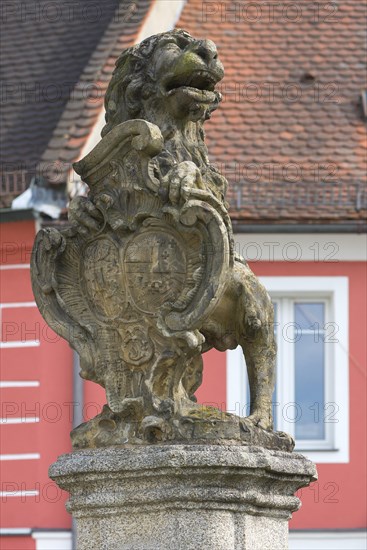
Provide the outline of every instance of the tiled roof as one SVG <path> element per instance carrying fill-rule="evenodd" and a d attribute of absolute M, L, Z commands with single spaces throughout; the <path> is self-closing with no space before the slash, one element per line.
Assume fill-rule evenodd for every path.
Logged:
<path fill-rule="evenodd" d="M 125 0 L 121 0 L 117 14 L 112 19 L 102 39 L 98 44 L 79 78 L 78 82 L 42 157 L 40 166 L 42 173 L 47 175 L 50 181 L 59 181 L 66 178 L 73 162 L 77 160 L 103 108 L 104 96 L 114 68 L 116 60 L 123 50 L 134 44 L 144 19 L 148 12 L 151 4 L 151 0 L 139 0 L 133 3 L 126 3 Z"/>
<path fill-rule="evenodd" d="M 101 3 L 85 0 L 64 3 L 54 0 L 27 0 L 27 2 L 6 2 L 1 13 L 5 17 L 1 39 L 2 54 L 1 73 L 2 78 L 1 153 L 2 189 L 5 194 L 13 189 L 12 179 L 29 184 L 30 177 L 39 171 L 39 163 L 42 157 L 47 161 L 60 161 L 61 165 L 50 171 L 41 171 L 41 175 L 49 176 L 53 182 L 63 183 L 65 164 L 75 159 L 90 132 L 103 101 L 105 83 L 109 80 L 116 56 L 133 41 L 150 4 L 150 0 L 140 0 L 133 3 L 116 0 L 105 0 Z"/>
<path fill-rule="evenodd" d="M 197 0 L 188 0 L 177 26 L 187 30 L 196 37 L 210 38 L 216 42 L 226 71 L 221 87 L 223 102 L 206 125 L 207 139 L 210 157 L 230 182 L 228 197 L 234 222 L 249 224 L 330 223 L 359 222 L 365 218 L 367 202 L 366 179 L 366 123 L 360 95 L 367 87 L 365 76 L 365 20 L 366 10 L 363 0 L 340 0 L 333 2 L 281 2 L 274 0 L 264 2 L 217 2 Z M 64 182 L 71 163 L 77 159 L 101 111 L 104 94 L 117 56 L 134 41 L 152 0 L 141 0 L 127 4 L 122 0 L 119 8 L 125 11 L 120 18 L 109 16 L 110 24 L 99 22 L 104 32 L 100 40 L 91 39 L 88 63 L 84 57 L 71 98 L 65 107 L 65 98 L 60 109 L 49 103 L 38 107 L 43 115 L 32 118 L 35 126 L 34 136 L 49 137 L 52 130 L 48 117 L 59 119 L 43 155 L 41 165 L 51 182 Z M 56 59 L 55 52 L 50 56 L 50 67 L 43 73 L 48 84 L 55 64 L 65 65 L 65 59 Z M 26 136 L 33 136 L 28 124 L 26 133 L 18 127 L 19 142 L 31 147 Z M 46 132 L 41 132 L 44 117 Z"/>
<path fill-rule="evenodd" d="M 177 26 L 184 28 L 196 37 L 211 38 L 217 45 L 226 74 L 221 87 L 223 102 L 206 126 L 206 131 L 210 158 L 225 174 L 230 183 L 228 196 L 232 219 L 254 223 L 268 221 L 272 223 L 313 222 L 321 223 L 363 219 L 366 215 L 367 200 L 366 179 L 366 123 L 361 100 L 361 91 L 367 90 L 365 33 L 366 5 L 363 0 L 341 0 L 334 2 L 281 2 L 274 0 L 263 2 L 207 2 L 200 0 L 188 0 Z"/>
<path fill-rule="evenodd" d="M 88 0 L 81 0 L 71 12 L 72 5 L 53 1 L 28 0 L 27 2 L 6 2 L 1 38 L 1 76 L 2 80 L 1 141 L 1 162 L 28 169 L 38 162 L 63 111 L 69 95 L 104 32 L 118 4 L 117 0 L 108 0 L 101 11 L 93 15 L 90 9 Z M 85 23 L 86 16 L 90 18 L 92 22 Z"/>

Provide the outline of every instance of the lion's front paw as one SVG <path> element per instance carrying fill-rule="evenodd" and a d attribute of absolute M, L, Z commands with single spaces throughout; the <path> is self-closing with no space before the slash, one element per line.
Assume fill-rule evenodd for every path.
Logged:
<path fill-rule="evenodd" d="M 179 204 L 180 199 L 187 200 L 193 188 L 202 189 L 203 185 L 201 174 L 197 166 L 192 161 L 185 161 L 175 166 L 174 166 L 167 176 L 169 184 L 169 199 L 172 204 Z"/>
<path fill-rule="evenodd" d="M 76 197 L 70 202 L 68 216 L 70 221 L 75 225 L 76 225 L 82 234 L 87 234 L 91 232 L 97 232 L 102 227 L 103 219 L 102 215 L 99 209 L 95 206 L 91 200 L 85 197 Z"/>

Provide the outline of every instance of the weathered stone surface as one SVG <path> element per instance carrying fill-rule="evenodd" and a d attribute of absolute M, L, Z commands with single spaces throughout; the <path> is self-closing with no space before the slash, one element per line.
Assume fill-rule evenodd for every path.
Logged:
<path fill-rule="evenodd" d="M 175 441 L 239 442 L 292 451 L 293 441 L 288 435 L 273 433 L 271 403 L 273 394 L 276 350 L 273 329 L 273 308 L 268 294 L 243 259 L 234 255 L 232 228 L 224 198 L 227 185 L 225 178 L 209 163 L 202 126 L 222 99 L 214 87 L 224 75 L 214 43 L 209 40 L 196 40 L 184 31 L 177 30 L 150 38 L 121 54 L 106 95 L 106 123 L 100 143 L 74 167 L 91 189 L 88 198 L 75 198 L 69 206 L 73 228 L 67 230 L 45 229 L 38 234 L 32 259 L 32 279 L 34 292 L 40 311 L 51 327 L 77 350 L 81 359 L 81 376 L 106 388 L 107 404 L 102 414 L 72 432 L 74 449 L 127 443 L 136 444 Z M 251 414 L 246 420 L 196 405 L 195 392 L 202 382 L 202 353 L 214 348 L 223 351 L 242 345 L 248 370 L 251 399 Z"/>
<path fill-rule="evenodd" d="M 258 447 L 205 445 L 155 445 L 124 448 L 114 447 L 107 449 L 84 450 L 61 456 L 50 470 L 50 474 L 60 487 L 70 492 L 71 496 L 67 506 L 78 522 L 78 550 L 195 550 L 207 548 L 214 550 L 283 550 L 287 548 L 288 519 L 301 503 L 293 493 L 317 477 L 313 463 L 298 454 L 266 450 Z"/>

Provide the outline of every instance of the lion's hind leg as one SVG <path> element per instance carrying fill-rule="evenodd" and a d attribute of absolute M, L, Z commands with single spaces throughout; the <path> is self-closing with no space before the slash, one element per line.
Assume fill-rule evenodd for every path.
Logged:
<path fill-rule="evenodd" d="M 274 333 L 274 310 L 269 296 L 265 289 L 246 264 L 238 264 L 240 275 L 237 280 L 241 280 L 241 297 L 239 311 L 239 321 L 241 328 L 239 339 L 246 361 L 249 381 L 251 405 L 249 419 L 262 428 L 269 430 L 273 428 L 272 413 L 272 399 L 275 382 L 276 348 Z"/>

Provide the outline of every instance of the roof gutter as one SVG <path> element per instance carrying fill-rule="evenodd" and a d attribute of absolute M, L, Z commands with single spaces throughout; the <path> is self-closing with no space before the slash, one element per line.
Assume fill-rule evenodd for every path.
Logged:
<path fill-rule="evenodd" d="M 21 221 L 33 220 L 38 218 L 38 213 L 33 210 L 33 208 L 19 209 L 3 208 L 5 209 L 0 209 L 0 223 L 14 222 Z"/>
<path fill-rule="evenodd" d="M 358 234 L 363 233 L 367 233 L 367 223 L 359 223 L 327 224 L 253 224 L 233 221 L 232 222 L 234 233 L 268 233 L 272 234 L 281 233 L 302 233 L 306 234 L 321 233 L 336 233 L 345 234 L 354 233 Z"/>

